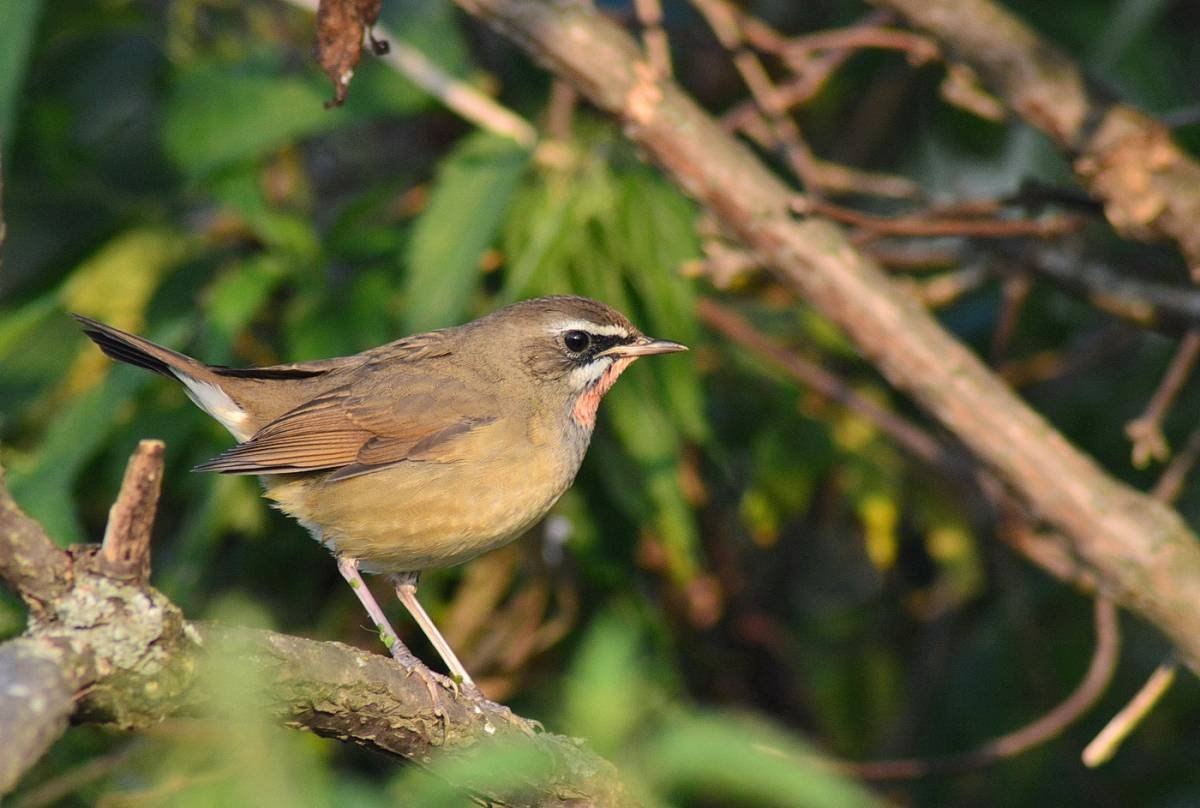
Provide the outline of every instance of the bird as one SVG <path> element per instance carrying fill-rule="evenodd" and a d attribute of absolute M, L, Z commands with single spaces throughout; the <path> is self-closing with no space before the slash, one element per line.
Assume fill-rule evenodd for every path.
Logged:
<path fill-rule="evenodd" d="M 179 381 L 191 400 L 232 434 L 238 444 L 198 466 L 195 470 L 259 476 L 266 500 L 296 520 L 333 554 L 340 572 L 362 604 L 390 653 L 407 667 L 438 677 L 402 643 L 362 578 L 362 572 L 388 575 L 399 599 L 445 663 L 453 686 L 475 684 L 416 597 L 421 571 L 460 564 L 514 540 L 543 517 L 575 479 L 593 434 L 599 403 L 625 369 L 639 357 L 688 350 L 681 343 L 646 336 L 615 308 L 585 297 L 561 295 L 520 301 L 464 325 L 412 335 L 350 356 L 262 367 L 236 368 L 208 364 L 80 314 L 73 314 L 85 333 L 108 357 Z"/>

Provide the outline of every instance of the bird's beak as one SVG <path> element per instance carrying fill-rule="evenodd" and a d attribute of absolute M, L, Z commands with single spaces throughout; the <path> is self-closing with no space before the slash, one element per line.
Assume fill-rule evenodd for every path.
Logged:
<path fill-rule="evenodd" d="M 660 340 L 642 336 L 632 343 L 614 346 L 600 353 L 600 356 L 632 357 L 687 351 L 687 346 L 668 340 Z"/>

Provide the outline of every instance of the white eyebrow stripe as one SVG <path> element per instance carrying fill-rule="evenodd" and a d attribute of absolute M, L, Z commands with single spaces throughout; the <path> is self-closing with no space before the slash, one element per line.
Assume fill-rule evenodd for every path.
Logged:
<path fill-rule="evenodd" d="M 595 335 L 625 337 L 631 336 L 629 330 L 622 326 L 615 324 L 600 324 L 578 319 L 560 321 L 551 325 L 548 329 L 549 333 L 557 334 L 572 330 L 579 330 Z"/>

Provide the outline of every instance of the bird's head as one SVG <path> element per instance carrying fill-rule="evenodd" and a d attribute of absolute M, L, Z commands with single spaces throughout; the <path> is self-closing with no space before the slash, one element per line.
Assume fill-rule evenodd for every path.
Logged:
<path fill-rule="evenodd" d="M 479 323 L 489 322 L 516 345 L 516 356 L 512 358 L 542 396 L 560 399 L 576 423 L 589 430 L 593 427 L 599 401 L 629 364 L 643 356 L 687 350 L 686 346 L 671 341 L 650 338 L 637 329 L 624 315 L 607 305 L 587 298 L 571 296 L 554 296 L 524 301 L 496 312 Z"/>

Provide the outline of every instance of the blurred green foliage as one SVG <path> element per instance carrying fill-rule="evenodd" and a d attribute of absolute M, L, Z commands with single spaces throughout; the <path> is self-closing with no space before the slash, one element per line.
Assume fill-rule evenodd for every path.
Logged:
<path fill-rule="evenodd" d="M 260 500 L 255 481 L 188 473 L 231 441 L 173 385 L 103 359 L 65 315 L 77 310 L 218 364 L 262 364 L 352 353 L 418 330 L 465 321 L 520 298 L 571 291 L 609 301 L 650 333 L 694 346 L 690 354 L 634 365 L 604 402 L 598 433 L 577 485 L 517 550 L 425 578 L 421 597 L 481 678 L 519 711 L 589 740 L 649 804 L 852 806 L 870 797 L 817 761 L 813 746 L 850 758 L 960 751 L 1033 718 L 1071 688 L 1085 667 L 1091 638 L 1089 605 L 998 547 L 989 513 L 954 484 L 908 459 L 873 426 L 700 327 L 694 301 L 715 291 L 679 272 L 703 253 L 698 209 L 636 156 L 614 125 L 579 106 L 566 133 L 532 152 L 459 121 L 377 59 L 359 66 L 346 108 L 323 110 L 329 90 L 308 58 L 311 16 L 268 0 L 76 3 L 0 2 L 0 114 L 8 233 L 0 282 L 0 441 L 15 496 L 61 543 L 97 539 L 130 449 L 144 436 L 166 439 L 168 471 L 155 541 L 154 581 L 190 614 L 376 646 L 324 551 Z M 74 729 L 27 780 L 27 796 L 91 760 L 111 761 L 61 805 L 460 805 L 441 779 L 333 743 L 249 722 L 174 725 L 139 740 L 90 728 Z M 910 70 L 899 56 L 867 52 L 851 60 L 801 114 L 807 136 L 823 157 L 910 175 L 936 196 L 972 198 L 1013 192 L 1026 177 L 1062 181 L 1070 169 L 1043 139 L 1021 126 L 983 123 L 938 101 L 938 69 Z M 1166 650 L 1151 633 L 1131 625 L 1122 668 L 1101 709 L 1063 739 L 988 772 L 888 787 L 883 795 L 908 805 L 1189 804 L 1200 801 L 1194 763 L 1200 702 L 1193 681 L 1183 682 L 1109 767 L 1082 770 L 1077 751 Z M 1011 4 L 1116 88 L 1158 114 L 1196 105 L 1200 16 L 1186 2 L 1071 0 Z M 1144 405 L 1171 351 L 1168 340 L 1128 329 L 1108 362 L 1028 388 L 1029 399 L 1112 470 L 1144 486 L 1151 475 L 1130 469 L 1121 425 Z M 454 74 L 490 90 L 532 121 L 547 117 L 549 79 L 443 1 L 386 2 L 383 20 Z M 858 392 L 917 418 L 821 317 L 764 283 L 748 283 L 725 301 L 779 341 L 839 372 Z M 665 3 L 680 79 L 714 111 L 745 95 L 725 57 L 686 5 Z M 1039 285 L 1023 312 L 1012 355 L 1058 352 L 1113 326 L 1085 304 Z M 845 24 L 866 12 L 856 1 L 747 6 L 791 33 Z M 997 320 L 1001 294 L 992 284 L 946 310 L 943 322 L 984 353 Z M 246 683 L 235 662 L 213 687 L 216 716 L 242 712 Z M 499 778 L 540 764 L 520 748 L 493 762 Z M 0 599 L 0 637 L 21 630 L 19 605 Z M 1198 399 L 1190 389 L 1167 427 L 1177 441 Z M 1097 227 L 1085 235 L 1116 261 L 1129 250 Z M 502 580 L 481 614 L 464 589 Z M 1138 259 L 1172 266 L 1173 257 L 1139 247 Z M 1196 518 L 1200 500 L 1189 488 L 1181 510 Z M 1195 146 L 1196 125 L 1177 134 Z"/>

